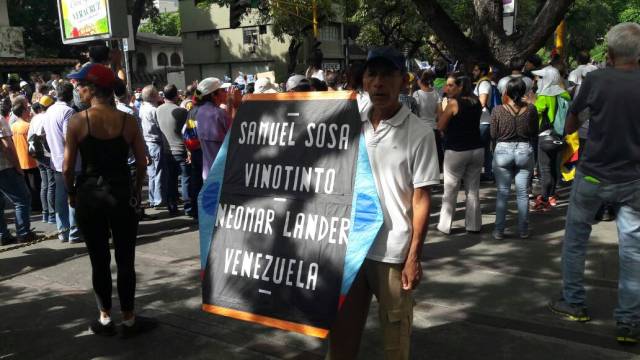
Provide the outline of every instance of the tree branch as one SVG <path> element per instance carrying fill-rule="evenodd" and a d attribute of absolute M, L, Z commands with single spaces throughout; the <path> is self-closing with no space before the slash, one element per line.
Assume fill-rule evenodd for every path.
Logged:
<path fill-rule="evenodd" d="M 450 17 L 442 7 L 437 0 L 413 0 L 418 9 L 438 38 L 446 45 L 448 50 L 457 58 L 472 61 L 476 61 L 481 59 L 485 61 L 495 59 L 488 48 L 473 41 L 466 36 L 455 21 Z"/>
<path fill-rule="evenodd" d="M 533 22 L 532 28 L 516 42 L 516 49 L 518 52 L 531 54 L 538 50 L 553 33 L 575 1 L 576 0 L 547 0 Z"/>

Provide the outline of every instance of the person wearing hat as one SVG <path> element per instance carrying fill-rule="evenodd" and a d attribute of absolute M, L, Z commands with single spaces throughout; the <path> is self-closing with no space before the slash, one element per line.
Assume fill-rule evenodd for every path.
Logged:
<path fill-rule="evenodd" d="M 69 205 L 76 208 L 77 222 L 84 236 L 91 263 L 93 286 L 99 310 L 99 317 L 88 327 L 95 335 L 114 335 L 116 331 L 114 322 L 111 318 L 112 297 L 109 238 L 112 234 L 117 268 L 117 285 L 122 315 L 122 336 L 128 337 L 142 331 L 147 322 L 136 318 L 134 311 L 135 274 L 134 263 L 138 221 L 136 214 L 136 207 L 140 192 L 146 162 L 143 136 L 135 117 L 117 110 L 114 105 L 114 89 L 116 78 L 112 70 L 101 64 L 89 64 L 67 77 L 77 80 L 77 89 L 83 103 L 90 104 L 89 108 L 73 116 L 69 121 L 63 168 L 65 184 L 69 194 Z M 137 171 L 136 188 L 133 188 L 128 165 L 128 157 L 131 148 L 136 159 Z M 82 168 L 77 178 L 75 170 L 78 152 L 82 158 Z"/>
<path fill-rule="evenodd" d="M 54 171 L 51 167 L 51 157 L 44 130 L 44 121 L 46 118 L 46 110 L 56 102 L 50 96 L 44 95 L 32 107 L 35 113 L 34 117 L 31 120 L 27 137 L 29 144 L 29 152 L 33 155 L 37 162 L 41 180 L 40 193 L 40 199 L 42 207 L 43 222 L 54 224 L 56 223 L 55 216 L 55 180 Z"/>
<path fill-rule="evenodd" d="M 198 108 L 196 116 L 198 139 L 199 137 L 203 158 L 202 175 L 203 179 L 207 178 L 209 171 L 214 161 L 228 131 L 230 129 L 233 110 L 238 104 L 232 105 L 227 102 L 233 98 L 227 96 L 227 91 L 230 87 L 229 83 L 223 83 L 217 78 L 212 77 L 203 79 L 197 86 L 196 93 Z M 233 99 L 238 100 L 237 91 L 234 87 Z M 226 106 L 226 111 L 221 107 Z"/>
<path fill-rule="evenodd" d="M 434 132 L 399 102 L 398 97 L 402 89 L 408 86 L 408 77 L 404 58 L 397 50 L 389 48 L 378 48 L 369 52 L 363 78 L 364 90 L 369 93 L 370 104 L 362 110 L 363 131 L 374 178 L 383 213 L 384 222 L 341 307 L 330 333 L 328 359 L 356 359 L 372 296 L 376 295 L 378 302 L 384 352 L 386 359 L 408 359 L 413 315 L 413 291 L 418 285 L 422 276 L 421 260 L 422 246 L 427 230 L 430 207 L 430 187 L 439 183 L 439 170 Z"/>
<path fill-rule="evenodd" d="M 22 94 L 23 95 L 28 99 L 31 99 L 33 95 L 33 90 L 28 82 L 27 82 L 23 80 L 19 83 L 21 95 Z"/>
<path fill-rule="evenodd" d="M 537 78 L 537 85 L 538 91 L 535 103 L 539 116 L 539 132 L 540 136 L 552 132 L 559 104 L 562 100 L 567 103 L 571 101 L 571 97 L 568 91 L 563 87 L 563 79 L 559 71 L 554 67 L 550 65 L 540 70 L 536 70 L 532 72 Z M 536 197 L 532 210 L 538 212 L 544 212 L 557 205 L 556 187 L 559 180 L 560 170 L 560 154 L 564 147 L 547 148 L 544 141 L 539 141 L 538 152 L 538 165 L 540 172 L 542 193 Z"/>
<path fill-rule="evenodd" d="M 286 83 L 286 92 L 306 92 L 311 91 L 311 84 L 308 78 L 302 75 L 294 75 L 289 77 Z"/>

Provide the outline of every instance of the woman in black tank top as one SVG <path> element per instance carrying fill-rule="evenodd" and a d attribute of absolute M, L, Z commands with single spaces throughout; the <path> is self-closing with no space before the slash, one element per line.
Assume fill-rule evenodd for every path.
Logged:
<path fill-rule="evenodd" d="M 464 182 L 466 197 L 466 207 L 465 226 L 467 231 L 473 233 L 479 232 L 482 226 L 479 194 L 480 178 L 484 157 L 484 148 L 479 131 L 482 108 L 478 99 L 473 93 L 473 88 L 469 77 L 459 74 L 454 74 L 447 79 L 446 91 L 449 97 L 447 107 L 439 117 L 437 127 L 444 134 L 445 152 L 443 168 L 444 176 L 444 191 L 438 229 L 441 233 L 450 234 L 460 182 Z"/>
<path fill-rule="evenodd" d="M 112 235 L 118 273 L 117 286 L 123 318 L 122 335 L 127 336 L 138 332 L 144 322 L 134 316 L 135 271 L 134 266 L 137 225 L 136 206 L 140 188 L 133 188 L 128 163 L 129 150 L 133 149 L 139 174 L 144 174 L 144 144 L 135 119 L 128 115 L 115 109 L 113 91 L 116 79 L 112 71 L 101 65 L 91 63 L 69 77 L 79 80 L 77 87 L 82 101 L 87 104 L 92 104 L 90 108 L 73 116 L 69 122 L 65 147 L 64 170 L 65 184 L 68 190 L 70 205 L 76 208 L 76 221 L 84 237 L 91 261 L 93 286 L 100 312 L 99 318 L 89 326 L 93 333 L 103 335 L 114 335 L 116 331 L 114 323 L 111 319 L 112 295 L 112 282 L 110 264 L 109 236 Z M 77 177 L 74 170 L 78 151 L 81 159 L 81 170 Z"/>

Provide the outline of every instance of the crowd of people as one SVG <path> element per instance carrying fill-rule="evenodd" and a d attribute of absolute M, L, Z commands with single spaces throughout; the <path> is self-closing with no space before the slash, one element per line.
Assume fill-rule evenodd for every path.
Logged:
<path fill-rule="evenodd" d="M 0 212 L 1 245 L 35 240 L 30 221 L 32 211 L 42 213 L 42 221 L 56 224 L 61 241 L 86 243 L 91 259 L 94 286 L 101 316 L 91 327 L 96 334 L 113 334 L 109 237 L 113 237 L 118 273 L 118 288 L 126 332 L 135 332 L 134 300 L 134 249 L 138 220 L 145 219 L 142 191 L 144 181 L 148 188 L 147 207 L 168 209 L 169 214 L 197 217 L 197 197 L 234 118 L 244 93 L 261 93 L 350 90 L 358 92 L 358 104 L 364 123 L 363 136 L 376 139 L 375 145 L 367 146 L 385 221 L 330 334 L 330 358 L 355 358 L 372 294 L 379 300 L 385 352 L 389 358 L 408 358 L 413 302 L 411 291 L 420 281 L 422 244 L 427 230 L 432 191 L 443 179 L 444 187 L 437 231 L 450 235 L 460 186 L 465 187 L 465 229 L 472 234 L 482 232 L 480 182 L 495 182 L 497 192 L 494 239 L 503 240 L 506 235 L 506 215 L 510 190 L 515 180 L 518 215 L 517 235 L 524 240 L 530 236 L 529 211 L 547 212 L 559 203 L 557 189 L 563 171 L 573 171 L 574 180 L 563 249 L 563 296 L 549 305 L 553 311 L 579 321 L 587 321 L 583 280 L 586 243 L 599 208 L 606 203 L 617 211 L 621 253 L 619 302 L 616 314 L 619 341 L 637 341 L 640 321 L 639 227 L 640 131 L 631 106 L 640 82 L 638 64 L 640 57 L 640 27 L 636 24 L 620 24 L 608 34 L 609 61 L 606 67 L 593 65 L 587 55 L 578 56 L 579 66 L 571 73 L 561 56 L 554 56 L 547 65 L 535 55 L 522 62 L 512 60 L 508 74 L 486 64 L 477 64 L 469 71 L 441 66 L 409 74 L 404 56 L 389 47 L 372 50 L 363 66 L 353 66 L 345 75 L 312 67 L 304 74 L 294 74 L 281 86 L 268 78 L 230 82 L 208 77 L 181 90 L 171 83 L 160 90 L 151 84 L 130 94 L 118 76 L 98 59 L 105 49 L 95 50 L 93 60 L 62 79 L 58 73 L 31 92 L 29 83 L 3 87 L 0 128 L 0 211 L 4 213 L 5 197 L 15 205 L 16 237 L 11 235 Z M 532 194 L 534 176 L 540 180 L 541 193 Z M 567 136 L 578 132 L 580 146 L 567 141 Z"/>

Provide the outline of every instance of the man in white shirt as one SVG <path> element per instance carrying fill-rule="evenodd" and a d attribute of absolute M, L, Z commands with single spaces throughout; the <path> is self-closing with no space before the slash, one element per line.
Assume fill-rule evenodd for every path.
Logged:
<path fill-rule="evenodd" d="M 46 118 L 43 122 L 43 126 L 51 156 L 51 167 L 54 171 L 55 187 L 55 201 L 56 223 L 59 233 L 58 237 L 62 242 L 77 243 L 82 242 L 75 220 L 75 209 L 68 205 L 68 194 L 64 182 L 64 177 L 62 173 L 62 166 L 63 162 L 67 128 L 69 120 L 75 113 L 73 109 L 69 105 L 73 100 L 74 86 L 67 82 L 60 82 L 56 90 L 58 97 L 58 101 L 49 108 L 46 113 Z"/>
<path fill-rule="evenodd" d="M 408 359 L 413 313 L 413 299 L 412 290 L 416 288 L 422 276 L 421 259 L 423 241 L 426 235 L 430 208 L 430 187 L 439 183 L 439 171 L 434 133 L 397 100 L 401 90 L 408 85 L 408 78 L 404 57 L 397 51 L 390 48 L 378 48 L 369 53 L 363 78 L 364 90 L 369 93 L 370 103 L 361 113 L 364 135 L 378 194 L 382 205 L 384 222 L 339 312 L 330 334 L 328 359 L 356 359 L 372 295 L 378 300 L 385 355 L 387 359 Z"/>
<path fill-rule="evenodd" d="M 577 57 L 577 59 L 579 66 L 569 74 L 568 80 L 571 88 L 571 94 L 574 99 L 578 96 L 581 86 L 588 73 L 597 70 L 598 68 L 590 63 L 591 60 L 589 54 L 585 52 L 581 52 Z M 578 131 L 580 142 L 580 149 L 583 150 L 587 138 L 589 126 L 588 111 L 580 114 L 581 125 Z"/>
<path fill-rule="evenodd" d="M 508 83 L 511 79 L 516 78 L 521 78 L 524 82 L 526 86 L 526 94 L 528 94 L 532 91 L 533 85 L 533 80 L 522 73 L 524 66 L 524 62 L 520 60 L 513 60 L 510 66 L 511 74 L 502 78 L 498 83 L 497 87 L 502 96 L 504 94 Z"/>
<path fill-rule="evenodd" d="M 163 191 L 164 169 L 163 147 L 162 133 L 160 129 L 157 117 L 157 105 L 160 99 L 159 93 L 153 85 L 148 85 L 143 88 L 142 93 L 143 102 L 139 110 L 139 114 L 143 131 L 143 136 L 147 147 L 150 160 L 147 167 L 149 186 L 148 190 L 149 194 L 149 206 L 156 207 L 160 206 L 164 204 Z"/>

